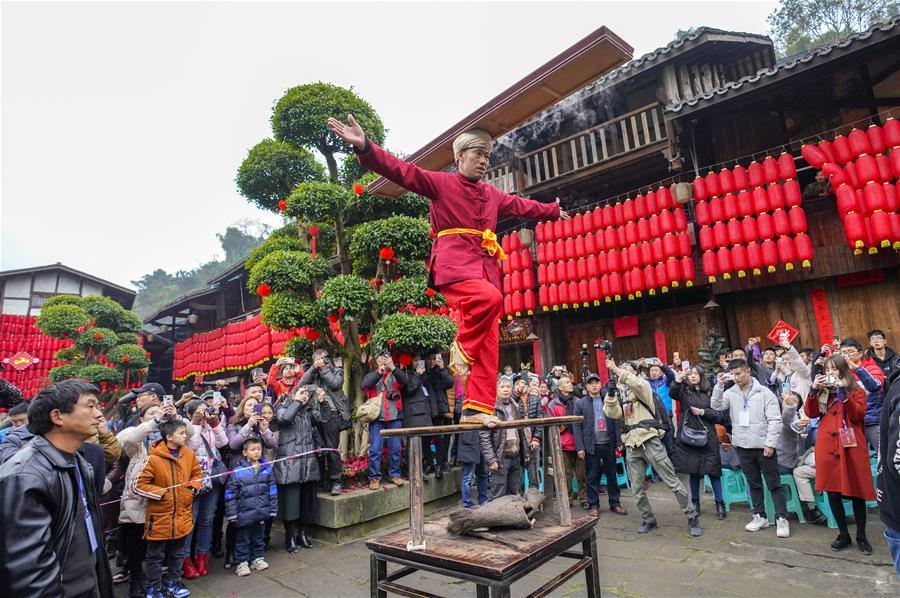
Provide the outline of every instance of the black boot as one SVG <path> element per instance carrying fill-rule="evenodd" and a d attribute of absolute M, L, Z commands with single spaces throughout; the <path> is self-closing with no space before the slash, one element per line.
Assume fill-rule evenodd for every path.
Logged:
<path fill-rule="evenodd" d="M 722 520 L 726 519 L 727 515 L 727 512 L 725 507 L 725 503 L 720 501 L 716 501 L 716 515 L 717 519 Z"/>
<path fill-rule="evenodd" d="M 824 514 L 820 512 L 816 506 L 810 509 L 804 508 L 804 517 L 807 523 L 815 525 L 827 525 L 827 519 Z"/>
<path fill-rule="evenodd" d="M 700 510 L 700 504 L 699 500 L 697 501 L 692 501 L 694 507 L 695 513 L 695 515 L 699 516 L 701 511 Z"/>
<path fill-rule="evenodd" d="M 285 521 L 283 522 L 285 534 L 285 548 L 288 553 L 292 554 L 297 552 L 298 548 L 295 539 L 295 527 L 293 521 Z"/>
<path fill-rule="evenodd" d="M 129 598 L 144 598 L 146 594 L 142 579 L 142 575 L 138 574 L 131 576 L 129 590 Z"/>
<path fill-rule="evenodd" d="M 306 549 L 312 549 L 313 545 L 307 536 L 305 526 L 300 526 L 299 530 L 299 534 L 298 541 L 299 545 Z"/>

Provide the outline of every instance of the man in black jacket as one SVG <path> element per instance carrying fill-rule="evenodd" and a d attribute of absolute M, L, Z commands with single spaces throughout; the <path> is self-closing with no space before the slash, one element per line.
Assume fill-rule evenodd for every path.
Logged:
<path fill-rule="evenodd" d="M 340 432 L 350 426 L 349 403 L 343 390 L 344 372 L 342 368 L 335 367 L 324 349 L 317 349 L 312 356 L 312 366 L 304 373 L 299 383 L 301 387 L 309 385 L 315 386 L 326 394 L 323 402 L 316 402 L 322 416 L 322 422 L 318 427 L 326 448 L 339 449 Z M 331 484 L 331 495 L 340 495 L 342 488 L 341 482 L 342 466 L 340 453 L 336 451 L 327 451 L 324 460 L 328 468 L 328 478 Z"/>
<path fill-rule="evenodd" d="M 452 420 L 447 391 L 455 385 L 454 379 L 448 368 L 444 366 L 443 357 L 439 354 L 428 354 L 425 359 L 426 372 L 424 385 L 429 401 L 432 418 L 432 424 L 438 426 L 451 424 Z M 449 435 L 439 435 L 434 438 L 436 453 L 434 460 L 435 475 L 439 479 L 443 477 L 443 472 L 449 468 Z"/>
<path fill-rule="evenodd" d="M 603 403 L 604 399 L 601 395 L 601 379 L 597 373 L 589 373 L 585 380 L 586 395 L 576 400 L 574 414 L 583 416 L 583 422 L 573 423 L 573 432 L 578 458 L 586 463 L 586 492 L 590 515 L 596 517 L 599 513 L 599 489 L 601 474 L 606 475 L 610 511 L 620 515 L 627 515 L 627 511 L 620 505 L 620 494 L 616 474 L 616 450 L 623 448 L 620 430 L 616 420 L 606 418 L 603 412 Z"/>
<path fill-rule="evenodd" d="M 890 383 L 890 389 L 885 398 L 882 408 L 880 423 L 880 435 L 877 480 L 877 495 L 879 516 L 886 528 L 884 533 L 892 558 L 896 573 L 900 576 L 900 369 L 893 373 Z"/>
<path fill-rule="evenodd" d="M 0 525 L 0 596 L 62 596 L 80 598 L 113 596 L 111 575 L 103 541 L 101 518 L 94 487 L 94 473 L 91 466 L 77 451 L 84 441 L 97 433 L 103 415 L 98 408 L 97 388 L 81 380 L 66 380 L 42 390 L 32 401 L 29 411 L 29 427 L 37 436 L 0 468 L 0 512 L 16 525 Z"/>

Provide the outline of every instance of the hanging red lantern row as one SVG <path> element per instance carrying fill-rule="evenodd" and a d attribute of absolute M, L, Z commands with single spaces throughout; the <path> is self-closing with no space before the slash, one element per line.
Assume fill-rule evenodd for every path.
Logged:
<path fill-rule="evenodd" d="M 244 370 L 261 364 L 282 354 L 287 340 L 296 333 L 276 331 L 262 324 L 260 314 L 250 319 L 240 322 L 230 323 L 218 329 L 196 334 L 175 346 L 173 377 L 177 380 L 182 380 L 191 376 L 213 374 L 228 370 Z"/>
<path fill-rule="evenodd" d="M 507 255 L 507 259 L 500 262 L 501 266 L 501 283 L 504 296 L 503 315 L 510 319 L 514 316 L 533 315 L 536 305 L 534 263 L 530 244 L 523 243 L 520 231 L 514 231 L 501 237 L 500 241 L 501 247 Z M 537 255 L 539 265 L 538 280 L 547 276 L 545 263 L 547 249 L 544 244 L 538 244 Z M 534 239 L 543 239 L 547 237 L 548 227 L 552 227 L 552 223 L 539 223 L 534 230 Z"/>

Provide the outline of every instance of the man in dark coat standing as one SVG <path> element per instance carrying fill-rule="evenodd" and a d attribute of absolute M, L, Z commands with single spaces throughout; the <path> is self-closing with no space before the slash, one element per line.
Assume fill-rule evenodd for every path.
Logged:
<path fill-rule="evenodd" d="M 599 513 L 599 488 L 601 475 L 606 475 L 610 511 L 620 515 L 627 515 L 627 511 L 620 505 L 620 493 L 616 473 L 616 450 L 623 448 L 619 426 L 615 420 L 606 418 L 603 412 L 603 398 L 601 394 L 601 379 L 597 373 L 589 373 L 585 380 L 586 395 L 576 400 L 573 415 L 584 417 L 583 421 L 573 424 L 573 434 L 578 458 L 586 463 L 586 493 L 590 516 L 597 517 Z"/>
<path fill-rule="evenodd" d="M 0 468 L 0 510 L 12 525 L 0 525 L 0 596 L 54 596 L 111 598 L 113 594 L 111 574 L 103 540 L 102 528 L 92 466 L 77 452 L 83 442 L 97 433 L 103 414 L 98 408 L 98 388 L 79 380 L 67 380 L 44 389 L 33 399 L 29 409 L 29 427 L 37 436 Z"/>
<path fill-rule="evenodd" d="M 443 357 L 439 354 L 428 354 L 425 359 L 426 372 L 424 385 L 429 401 L 432 418 L 432 424 L 437 426 L 452 424 L 452 414 L 448 400 L 447 391 L 455 386 L 455 381 L 448 368 L 444 366 Z M 437 435 L 434 439 L 436 450 L 434 461 L 435 474 L 438 479 L 442 478 L 445 470 L 449 468 L 449 435 Z"/>

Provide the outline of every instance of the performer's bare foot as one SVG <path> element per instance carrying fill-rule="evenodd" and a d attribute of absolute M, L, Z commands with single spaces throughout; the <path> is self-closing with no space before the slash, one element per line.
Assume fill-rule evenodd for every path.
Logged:
<path fill-rule="evenodd" d="M 466 413 L 464 412 L 460 420 L 460 424 L 471 423 L 480 423 L 489 428 L 494 428 L 501 420 L 495 416 L 479 412 L 474 412 Z"/>

